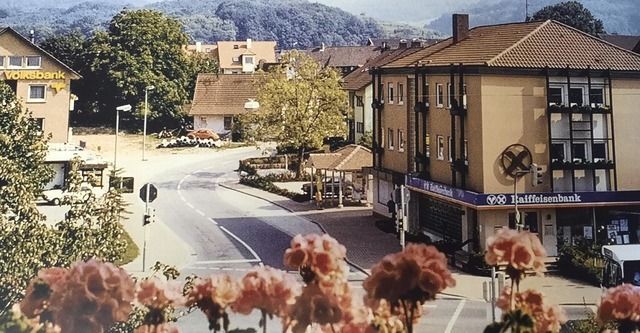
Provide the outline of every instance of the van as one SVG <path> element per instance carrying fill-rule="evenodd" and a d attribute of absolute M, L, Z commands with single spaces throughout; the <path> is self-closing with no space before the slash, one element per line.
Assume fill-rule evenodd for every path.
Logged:
<path fill-rule="evenodd" d="M 602 248 L 602 254 L 604 258 L 604 264 L 601 285 L 602 288 L 611 288 L 626 283 L 630 283 L 640 287 L 640 244 L 625 244 L 623 245 L 604 245 Z"/>

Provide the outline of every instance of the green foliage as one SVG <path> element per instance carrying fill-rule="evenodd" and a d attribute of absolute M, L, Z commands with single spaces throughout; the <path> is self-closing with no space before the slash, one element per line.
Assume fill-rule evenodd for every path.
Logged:
<path fill-rule="evenodd" d="M 62 62 L 76 71 L 80 71 L 84 64 L 84 58 L 83 60 L 85 36 L 78 30 L 71 30 L 66 33 L 58 35 L 51 36 L 42 41 L 39 46 L 46 51 Z"/>
<path fill-rule="evenodd" d="M 344 136 L 347 132 L 345 117 L 348 111 L 348 97 L 346 92 L 342 90 L 339 84 L 340 75 L 334 68 L 324 67 L 304 53 L 296 50 L 283 54 L 280 65 L 271 67 L 269 72 L 262 75 L 257 89 L 257 97 L 260 107 L 257 111 L 244 113 L 242 121 L 250 135 L 258 140 L 267 141 L 274 141 L 279 145 L 289 145 L 296 148 L 298 159 L 303 160 L 304 152 L 310 149 L 321 147 L 324 138 Z M 303 165 L 299 164 L 297 175 L 301 175 Z"/>
<path fill-rule="evenodd" d="M 369 149 L 372 149 L 373 145 L 373 139 L 372 132 L 370 131 L 365 131 L 358 141 L 358 144 L 365 147 Z"/>
<path fill-rule="evenodd" d="M 558 256 L 558 267 L 563 274 L 569 277 L 579 279 L 594 285 L 599 285 L 602 277 L 602 269 L 604 264 L 600 253 L 601 245 L 583 239 L 572 244 L 566 243 L 561 239 L 559 239 Z"/>
<path fill-rule="evenodd" d="M 86 99 L 96 101 L 95 107 L 104 114 L 104 119 L 112 119 L 116 107 L 123 104 L 135 105 L 132 115 L 133 119 L 138 122 L 143 118 L 145 91 L 145 86 L 154 85 L 156 89 L 149 93 L 148 125 L 152 128 L 159 123 L 168 127 L 176 127 L 184 115 L 183 106 L 189 99 L 189 86 L 193 84 L 195 70 L 191 67 L 195 63 L 189 60 L 182 48 L 188 41 L 187 36 L 181 32 L 181 25 L 174 19 L 165 17 L 161 12 L 149 10 L 140 10 L 130 11 L 124 10 L 114 17 L 107 32 L 98 32 L 89 40 L 87 50 L 89 71 L 83 74 L 92 84 L 92 90 Z M 122 114 L 124 127 L 133 125 L 127 122 L 127 115 Z"/>
<path fill-rule="evenodd" d="M 275 194 L 293 199 L 300 202 L 308 199 L 308 197 L 302 194 L 289 191 L 289 190 L 279 188 L 273 184 L 273 177 L 264 177 L 257 175 L 251 175 L 240 178 L 240 183 L 249 186 L 261 189 Z"/>
<path fill-rule="evenodd" d="M 600 20 L 595 18 L 590 11 L 577 1 L 568 1 L 544 7 L 532 16 L 531 20 L 545 20 L 549 19 L 558 21 L 573 27 L 584 32 L 594 35 L 600 34 L 605 32 L 603 22 Z"/>

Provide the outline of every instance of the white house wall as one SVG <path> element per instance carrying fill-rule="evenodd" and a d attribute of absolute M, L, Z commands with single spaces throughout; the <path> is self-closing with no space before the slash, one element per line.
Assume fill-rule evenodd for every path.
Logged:
<path fill-rule="evenodd" d="M 213 116 L 210 115 L 206 116 L 194 116 L 194 129 L 208 128 L 209 129 L 216 133 L 225 133 L 229 131 L 224 129 L 224 116 L 220 115 Z"/>

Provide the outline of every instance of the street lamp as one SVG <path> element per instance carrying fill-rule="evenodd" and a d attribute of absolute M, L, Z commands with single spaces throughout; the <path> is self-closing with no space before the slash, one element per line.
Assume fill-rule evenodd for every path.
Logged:
<path fill-rule="evenodd" d="M 145 161 L 146 141 L 147 120 L 148 104 L 148 94 L 149 90 L 154 90 L 156 86 L 150 85 L 145 87 L 145 102 L 144 117 L 143 134 L 142 161 Z"/>
<path fill-rule="evenodd" d="M 116 109 L 116 122 L 115 137 L 114 158 L 114 171 L 118 170 L 117 169 L 117 148 L 118 142 L 119 122 L 119 112 L 121 111 L 128 112 L 132 109 L 131 105 L 127 104 L 126 105 L 118 106 Z"/>

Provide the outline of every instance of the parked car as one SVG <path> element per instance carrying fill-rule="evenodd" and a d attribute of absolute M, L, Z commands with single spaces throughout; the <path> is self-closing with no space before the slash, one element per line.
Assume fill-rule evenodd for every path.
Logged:
<path fill-rule="evenodd" d="M 94 197 L 99 197 L 104 194 L 104 190 L 98 187 L 94 187 L 88 183 L 82 183 L 77 191 L 69 191 L 69 189 L 52 189 L 43 191 L 42 196 L 47 203 L 54 205 L 58 205 L 85 202 L 89 200 Z"/>
<path fill-rule="evenodd" d="M 200 129 L 188 132 L 186 135 L 188 138 L 193 139 L 197 138 L 202 139 L 206 139 L 219 140 L 220 138 L 218 134 L 209 129 L 203 128 Z"/>
<path fill-rule="evenodd" d="M 338 194 L 339 190 L 340 182 L 340 177 L 324 177 L 322 180 L 322 189 L 325 194 Z M 351 196 L 353 189 L 353 184 L 348 181 L 343 181 L 342 186 L 343 196 Z M 302 187 L 302 191 L 308 194 L 312 185 L 309 183 L 305 183 Z M 317 190 L 316 181 L 313 184 L 313 192 L 315 193 Z"/>

